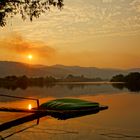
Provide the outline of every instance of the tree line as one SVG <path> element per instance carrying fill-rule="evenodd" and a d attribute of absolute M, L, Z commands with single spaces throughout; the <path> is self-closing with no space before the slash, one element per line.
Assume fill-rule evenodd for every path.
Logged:
<path fill-rule="evenodd" d="M 6 88 L 9 89 L 13 89 L 13 90 L 18 88 L 25 89 L 30 86 L 37 86 L 41 87 L 46 86 L 52 86 L 56 84 L 56 83 L 63 82 L 95 82 L 104 81 L 100 78 L 88 78 L 83 75 L 79 76 L 75 76 L 70 74 L 69 75 L 63 78 L 56 78 L 52 76 L 40 77 L 28 77 L 25 75 L 21 76 L 17 76 L 13 75 L 4 77 L 5 78 L 0 78 L 0 87 Z"/>
<path fill-rule="evenodd" d="M 114 83 L 113 86 L 120 89 L 127 88 L 131 91 L 137 91 L 135 92 L 140 91 L 140 73 L 138 72 L 133 72 L 131 73 L 130 73 L 126 75 L 119 74 L 115 76 L 114 75 L 110 81 L 112 82 L 123 82 L 123 84 L 116 84 Z"/>
<path fill-rule="evenodd" d="M 140 84 L 140 73 L 138 72 L 134 72 L 130 73 L 128 75 L 124 75 L 120 74 L 112 77 L 111 82 L 123 82 L 131 84 Z"/>

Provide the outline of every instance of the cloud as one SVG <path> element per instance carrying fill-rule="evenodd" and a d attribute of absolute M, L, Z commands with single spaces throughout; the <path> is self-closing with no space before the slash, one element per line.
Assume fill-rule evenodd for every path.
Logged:
<path fill-rule="evenodd" d="M 65 50 L 65 44 L 68 44 L 80 42 L 85 37 L 87 41 L 90 38 L 102 36 L 110 36 L 123 35 L 128 36 L 135 35 L 139 34 L 140 26 L 140 19 L 138 11 L 140 11 L 140 0 L 97 0 L 93 1 L 89 0 L 87 2 L 79 0 L 73 1 L 68 0 L 65 3 L 64 9 L 62 11 L 58 11 L 58 9 L 54 9 L 47 13 L 47 15 L 43 15 L 38 19 L 36 19 L 31 23 L 27 21 L 19 25 L 20 19 L 14 19 L 13 22 L 12 30 L 19 32 L 21 32 L 23 36 L 30 39 L 34 40 L 42 40 L 47 43 L 61 49 L 62 45 Z M 0 35 L 4 35 L 2 31 Z"/>
<path fill-rule="evenodd" d="M 102 0 L 104 4 L 105 3 L 111 3 L 113 1 L 111 0 Z"/>
<path fill-rule="evenodd" d="M 132 0 L 130 4 L 132 10 L 133 10 L 139 13 L 140 11 L 140 1 L 138 0 Z"/>
<path fill-rule="evenodd" d="M 50 56 L 54 55 L 55 51 L 54 49 L 46 45 L 47 44 L 42 42 L 36 41 L 31 41 L 24 38 L 20 35 L 16 33 L 13 33 L 8 36 L 3 38 L 0 38 L 0 49 L 6 51 L 8 51 L 9 56 L 11 52 L 12 55 L 12 53 L 22 55 L 31 53 L 43 58 L 44 57 L 52 57 Z"/>

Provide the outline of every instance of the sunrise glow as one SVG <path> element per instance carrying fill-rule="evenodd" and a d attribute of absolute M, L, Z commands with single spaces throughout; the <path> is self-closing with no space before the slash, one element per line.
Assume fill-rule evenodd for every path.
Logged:
<path fill-rule="evenodd" d="M 30 60 L 32 60 L 33 57 L 32 54 L 30 54 L 26 57 Z"/>

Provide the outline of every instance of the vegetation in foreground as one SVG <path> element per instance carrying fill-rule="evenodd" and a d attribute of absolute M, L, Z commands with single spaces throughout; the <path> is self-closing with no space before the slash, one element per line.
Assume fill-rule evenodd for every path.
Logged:
<path fill-rule="evenodd" d="M 24 21 L 27 18 L 31 19 L 29 20 L 32 21 L 34 17 L 35 18 L 39 18 L 41 14 L 43 14 L 48 11 L 49 11 L 51 6 L 58 7 L 58 9 L 60 9 L 64 6 L 63 1 L 64 0 L 1 0 L 0 3 L 0 26 L 2 27 L 6 25 L 8 19 L 6 18 L 10 17 L 14 17 L 17 14 L 21 15 L 21 17 Z"/>

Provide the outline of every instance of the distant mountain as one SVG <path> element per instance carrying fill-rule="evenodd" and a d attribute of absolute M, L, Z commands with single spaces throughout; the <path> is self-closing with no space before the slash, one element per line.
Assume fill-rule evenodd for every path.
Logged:
<path fill-rule="evenodd" d="M 18 62 L 4 61 L 0 61 L 0 77 L 4 77 L 10 75 L 18 75 L 16 76 L 25 75 L 35 77 L 44 76 L 42 77 L 49 76 L 53 76 L 59 78 L 65 77 L 66 76 L 70 74 L 75 75 L 83 75 L 90 78 L 94 78 L 99 77 L 105 79 L 109 79 L 113 76 L 117 74 L 127 74 L 130 72 L 140 72 L 140 68 L 124 70 L 118 69 L 108 69 L 104 68 L 88 67 L 73 66 L 55 65 L 51 66 L 39 65 L 31 65 L 23 63 Z"/>

